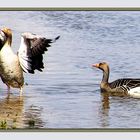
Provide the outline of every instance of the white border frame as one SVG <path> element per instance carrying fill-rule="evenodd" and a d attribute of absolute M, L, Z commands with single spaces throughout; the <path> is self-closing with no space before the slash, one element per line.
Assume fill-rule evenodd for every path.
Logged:
<path fill-rule="evenodd" d="M 36 7 L 40 8 L 44 7 L 48 8 L 52 7 L 56 8 L 60 7 L 65 8 L 75 7 L 77 8 L 84 7 L 89 8 L 93 7 L 94 8 L 102 7 L 106 7 L 110 8 L 113 7 L 122 8 L 120 7 L 127 8 L 131 8 L 129 7 L 135 8 L 140 7 L 140 0 L 23 0 L 25 1 L 17 0 L 4 0 L 0 2 L 0 7 L 4 8 L 7 7 L 5 8 L 19 7 L 17 8 L 25 7 L 27 8 L 32 7 Z"/>

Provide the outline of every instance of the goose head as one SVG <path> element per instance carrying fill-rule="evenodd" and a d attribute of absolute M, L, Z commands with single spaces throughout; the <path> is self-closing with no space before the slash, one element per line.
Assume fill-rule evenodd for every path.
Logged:
<path fill-rule="evenodd" d="M 95 67 L 103 71 L 103 76 L 101 84 L 102 83 L 108 83 L 109 75 L 109 65 L 105 62 L 101 62 L 103 63 L 93 64 L 92 67 Z"/>
<path fill-rule="evenodd" d="M 6 39 L 6 43 L 9 43 L 7 44 L 11 46 L 12 40 L 12 30 L 6 27 L 2 28 L 1 30 L 4 34 Z"/>
<path fill-rule="evenodd" d="M 108 71 L 109 69 L 109 67 L 107 63 L 105 62 L 100 62 L 102 63 L 93 64 L 92 67 L 95 67 L 103 71 Z"/>

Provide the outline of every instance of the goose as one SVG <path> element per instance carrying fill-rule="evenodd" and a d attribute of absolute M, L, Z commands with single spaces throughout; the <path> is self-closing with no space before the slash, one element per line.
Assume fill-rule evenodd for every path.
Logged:
<path fill-rule="evenodd" d="M 117 93 L 123 93 L 130 96 L 135 97 L 140 97 L 140 79 L 126 78 L 118 79 L 114 81 L 109 83 L 108 81 L 109 79 L 109 72 L 110 74 L 109 65 L 105 62 L 100 62 L 102 63 L 93 64 L 92 67 L 95 67 L 103 71 L 103 76 L 100 86 L 101 92 Z"/>
<path fill-rule="evenodd" d="M 51 45 L 49 45 L 59 39 L 60 36 L 55 37 L 57 38 L 52 39 L 48 39 L 44 37 L 28 32 L 25 32 L 21 34 L 21 41 L 19 49 L 17 53 L 17 54 L 13 52 L 11 45 L 12 43 L 12 30 L 6 27 L 5 27 L 0 30 L 0 76 L 4 84 L 5 83 L 6 84 L 8 88 L 8 92 L 9 92 L 11 87 L 14 88 L 19 88 L 20 90 L 20 95 L 22 95 L 22 92 L 24 84 L 24 77 L 23 72 L 28 73 L 34 74 L 35 72 L 35 70 L 41 71 L 42 73 L 42 69 L 44 68 L 43 58 L 43 55 L 48 49 Z"/>

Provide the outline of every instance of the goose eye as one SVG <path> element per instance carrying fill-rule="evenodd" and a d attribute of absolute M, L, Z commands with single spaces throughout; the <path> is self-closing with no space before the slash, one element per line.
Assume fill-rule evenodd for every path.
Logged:
<path fill-rule="evenodd" d="M 103 63 L 99 63 L 99 66 L 103 65 Z"/>
<path fill-rule="evenodd" d="M 104 65 L 107 63 L 103 62 L 99 64 Z"/>

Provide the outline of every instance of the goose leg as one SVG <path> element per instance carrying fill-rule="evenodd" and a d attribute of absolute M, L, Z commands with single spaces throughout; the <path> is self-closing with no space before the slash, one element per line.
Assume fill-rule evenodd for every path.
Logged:
<path fill-rule="evenodd" d="M 7 86 L 8 93 L 10 93 L 10 86 Z"/>
<path fill-rule="evenodd" d="M 20 87 L 20 96 L 23 96 L 23 87 Z"/>
<path fill-rule="evenodd" d="M 10 86 L 7 84 L 6 83 L 7 87 L 7 94 L 10 94 Z"/>

